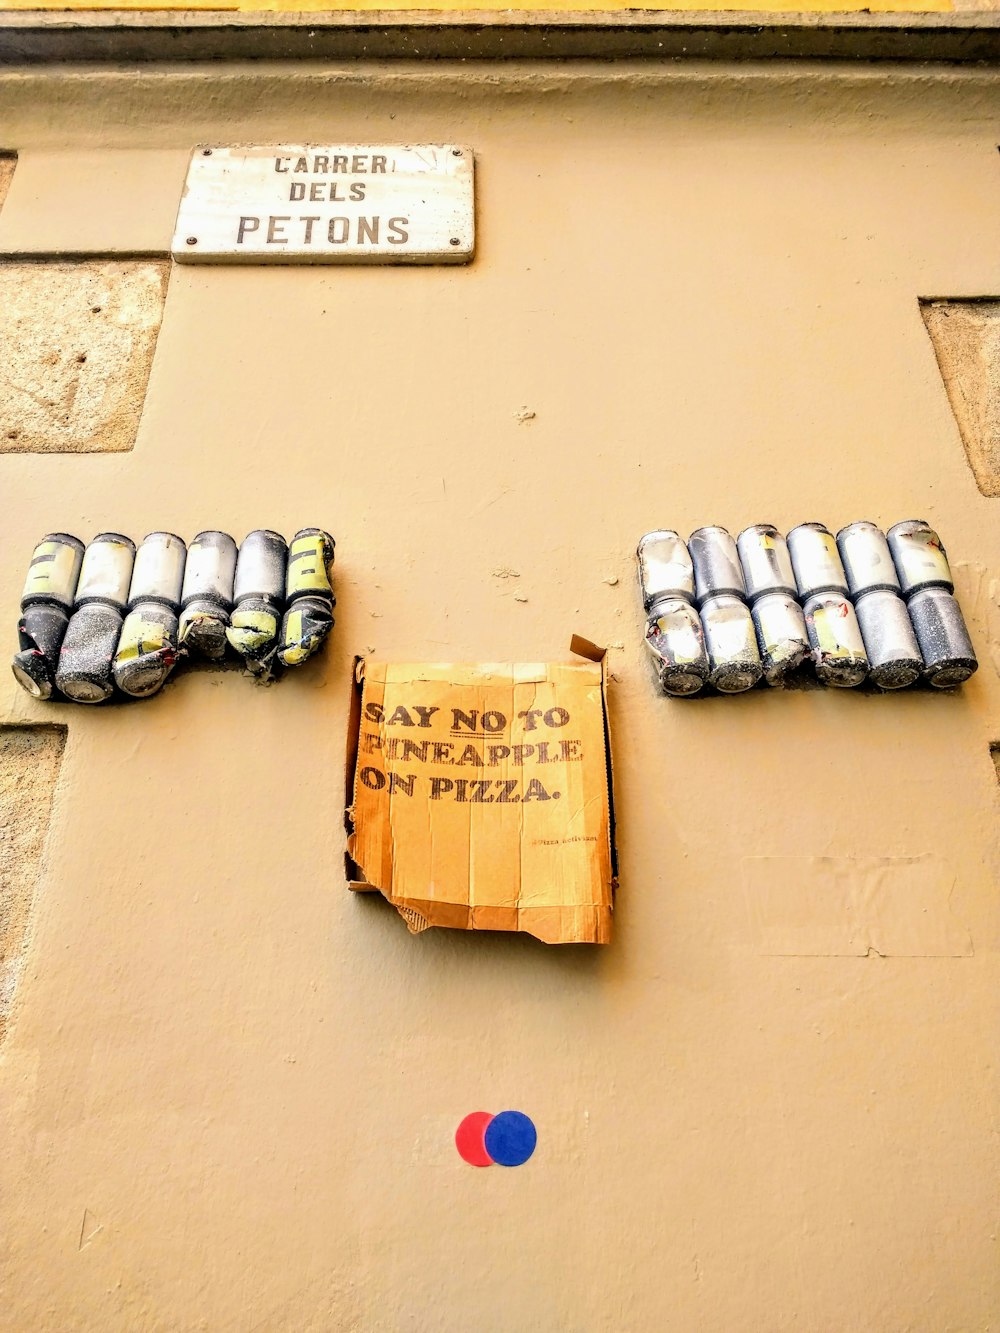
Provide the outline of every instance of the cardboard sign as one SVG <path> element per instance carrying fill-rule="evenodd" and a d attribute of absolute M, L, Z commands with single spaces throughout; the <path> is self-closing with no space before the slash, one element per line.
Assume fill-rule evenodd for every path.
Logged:
<path fill-rule="evenodd" d="M 435 925 L 465 929 L 525 931 L 548 943 L 605 943 L 610 939 L 614 862 L 610 759 L 602 664 L 392 665 L 359 661 L 349 757 L 348 878 L 352 889 L 379 889 L 397 908 L 414 932 Z"/>

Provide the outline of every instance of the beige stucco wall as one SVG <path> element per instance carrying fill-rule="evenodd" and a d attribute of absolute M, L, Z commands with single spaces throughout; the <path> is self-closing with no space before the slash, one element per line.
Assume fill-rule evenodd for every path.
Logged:
<path fill-rule="evenodd" d="M 477 151 L 479 256 L 469 269 L 180 269 L 172 273 L 141 426 L 129 454 L 0 456 L 4 516 L 0 600 L 11 646 L 24 563 L 41 532 L 224 528 L 324 523 L 338 537 L 338 624 L 325 656 L 268 690 L 232 673 L 187 674 L 150 703 L 92 711 L 35 704 L 10 681 L 0 687 L 0 722 L 65 720 L 69 730 L 27 959 L 0 1059 L 4 1281 L 0 1326 L 14 1330 L 878 1330 L 984 1330 L 1000 1318 L 996 1255 L 997 782 L 988 744 L 1000 738 L 1000 510 L 975 487 L 918 306 L 918 296 L 996 294 L 1000 85 L 990 72 L 642 66 L 552 68 L 417 66 L 0 75 L 0 124 L 21 160 L 0 219 L 0 249 L 165 249 L 190 146 L 199 141 L 458 141 Z M 342 758 L 351 657 L 476 660 L 563 658 L 573 630 L 609 645 L 621 882 L 613 943 L 605 949 L 550 949 L 524 938 L 408 933 L 389 906 L 344 890 Z M 983 669 L 960 693 L 890 697 L 811 691 L 683 703 L 657 697 L 642 643 L 631 552 L 648 527 L 897 518 L 928 516 L 948 544 Z M 507 1107 L 533 1115 L 540 1148 L 524 1169 L 476 1171 L 458 1160 L 450 1136 L 466 1111 Z"/>

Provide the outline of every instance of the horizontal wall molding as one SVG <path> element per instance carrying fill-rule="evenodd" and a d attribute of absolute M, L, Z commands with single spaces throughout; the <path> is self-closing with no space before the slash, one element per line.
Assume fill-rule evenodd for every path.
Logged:
<path fill-rule="evenodd" d="M 0 66 L 17 66 L 67 62 L 106 64 L 191 61 L 395 59 L 418 60 L 457 59 L 687 59 L 731 61 L 806 60 L 979 63 L 1000 62 L 1000 12 L 912 14 L 784 14 L 635 11 L 578 13 L 501 11 L 439 13 L 424 11 L 354 11 L 292 14 L 185 11 L 84 12 L 80 13 L 26 11 L 0 13 Z"/>

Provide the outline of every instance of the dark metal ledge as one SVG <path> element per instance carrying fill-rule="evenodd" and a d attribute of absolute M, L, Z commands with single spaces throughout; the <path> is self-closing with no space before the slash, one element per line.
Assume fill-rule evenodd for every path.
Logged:
<path fill-rule="evenodd" d="M 71 12 L 29 11 L 0 13 L 0 66 L 34 65 L 58 62 L 126 63 L 188 61 L 303 60 L 693 59 L 738 61 L 819 60 L 979 63 L 1000 61 L 1000 13 L 924 14 L 787 14 L 676 12 L 639 10 L 612 12 L 524 12 L 510 11 L 449 12 L 434 11 L 355 11 L 295 14 L 182 11 Z"/>

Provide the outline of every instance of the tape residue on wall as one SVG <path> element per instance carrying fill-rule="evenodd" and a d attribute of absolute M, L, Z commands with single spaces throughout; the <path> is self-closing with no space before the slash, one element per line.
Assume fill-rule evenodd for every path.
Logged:
<path fill-rule="evenodd" d="M 865 956 L 872 953 L 885 957 L 970 957 L 974 953 L 970 932 L 952 914 L 950 903 L 955 875 L 947 863 L 934 854 L 906 857 L 759 856 L 743 859 L 745 893 L 758 954 L 774 956 Z"/>

